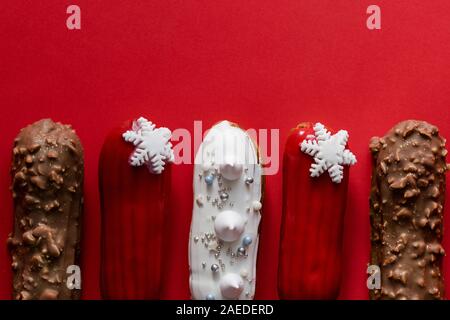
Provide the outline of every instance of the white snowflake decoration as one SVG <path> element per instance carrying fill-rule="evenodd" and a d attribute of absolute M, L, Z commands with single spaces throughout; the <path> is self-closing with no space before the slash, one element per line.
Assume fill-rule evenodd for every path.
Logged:
<path fill-rule="evenodd" d="M 333 135 L 320 123 L 316 123 L 314 126 L 315 135 L 310 139 L 305 139 L 300 145 L 302 152 L 306 153 L 314 158 L 314 162 L 311 166 L 310 171 L 310 177 L 319 177 L 323 172 L 328 171 L 328 173 L 333 182 L 340 183 L 343 178 L 343 165 L 354 165 L 357 161 L 355 155 L 347 149 L 345 149 L 349 136 L 348 132 L 344 130 L 339 131 Z"/>
<path fill-rule="evenodd" d="M 130 165 L 135 166 L 140 166 L 146 164 L 152 174 L 161 174 L 164 169 L 165 163 L 173 161 L 174 157 L 172 146 L 170 142 L 171 132 L 168 128 L 163 127 L 155 129 L 155 125 L 150 121 L 142 117 L 137 120 L 133 121 L 132 130 L 126 131 L 123 135 L 124 141 L 133 143 L 136 147 L 129 160 Z"/>

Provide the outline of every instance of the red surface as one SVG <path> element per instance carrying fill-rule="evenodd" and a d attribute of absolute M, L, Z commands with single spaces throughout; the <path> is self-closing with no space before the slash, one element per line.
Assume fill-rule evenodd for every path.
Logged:
<path fill-rule="evenodd" d="M 257 0 L 235 1 L 180 0 L 154 1 L 143 0 L 75 1 L 48 0 L 44 1 L 1 0 L 0 8 L 0 116 L 2 120 L 0 143 L 0 242 L 4 242 L 12 224 L 12 202 L 9 192 L 9 164 L 12 143 L 20 128 L 43 117 L 49 117 L 74 125 L 84 145 L 86 154 L 86 205 L 82 264 L 84 298 L 99 298 L 100 221 L 97 168 L 101 146 L 109 129 L 129 118 L 146 115 L 159 125 L 193 130 L 193 120 L 203 120 L 204 129 L 222 119 L 238 122 L 244 128 L 280 128 L 280 144 L 284 146 L 289 129 L 304 121 L 321 121 L 336 129 L 346 128 L 350 133 L 350 144 L 358 159 L 350 174 L 347 215 L 345 222 L 343 283 L 340 298 L 367 298 L 365 283 L 369 249 L 369 218 L 368 197 L 370 181 L 370 159 L 368 143 L 371 136 L 383 134 L 398 121 L 409 118 L 425 119 L 438 126 L 443 136 L 450 137 L 450 3 L 446 0 L 349 1 L 345 0 Z M 192 166 L 181 165 L 173 167 L 173 228 L 168 236 L 167 249 L 170 253 L 164 287 L 164 298 L 189 298 L 187 252 L 192 200 Z M 281 170 L 278 175 L 267 177 L 260 246 L 257 298 L 276 298 L 279 231 L 281 212 Z M 6 246 L 0 246 L 0 298 L 10 298 L 9 265 Z M 66 27 L 66 6 L 77 3 L 82 9 L 82 31 L 69 31 Z M 365 27 L 367 6 L 375 3 L 382 8 L 382 31 L 370 31 Z M 444 246 L 450 252 L 448 235 Z M 450 219 L 446 219 L 447 231 Z"/>
<path fill-rule="evenodd" d="M 307 135 L 314 135 L 313 123 L 302 123 L 288 136 L 283 159 L 283 188 L 282 219 L 280 241 L 278 289 L 279 297 L 283 299 L 334 299 L 338 297 L 342 277 L 343 255 L 343 229 L 347 200 L 349 171 L 348 167 L 344 166 L 344 179 L 338 184 L 332 182 L 327 172 L 318 177 L 313 179 L 309 177 L 312 160 L 311 156 L 299 151 L 299 145 L 305 140 L 311 140 Z"/>

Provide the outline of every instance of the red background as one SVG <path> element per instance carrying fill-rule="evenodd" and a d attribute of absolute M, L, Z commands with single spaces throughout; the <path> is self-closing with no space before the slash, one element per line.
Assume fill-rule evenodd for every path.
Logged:
<path fill-rule="evenodd" d="M 449 112 L 450 94 L 450 3 L 446 0 L 359 1 L 341 0 L 245 0 L 235 1 L 181 0 L 150 1 L 138 0 L 71 1 L 51 0 L 42 1 L 2 0 L 0 4 L 0 165 L 0 244 L 5 242 L 12 223 L 12 203 L 9 191 L 9 164 L 12 143 L 20 128 L 41 118 L 48 117 L 73 125 L 84 144 L 86 165 L 86 205 L 82 256 L 84 299 L 99 298 L 99 278 L 100 218 L 97 184 L 97 165 L 101 145 L 109 129 L 127 119 L 146 115 L 159 125 L 193 130 L 193 120 L 203 120 L 204 129 L 221 119 L 235 121 L 245 128 L 279 128 L 282 147 L 291 127 L 302 121 L 320 121 L 334 128 L 349 130 L 351 147 L 358 157 L 358 164 L 351 169 L 348 205 L 345 227 L 345 263 L 341 299 L 367 299 L 365 284 L 369 246 L 368 201 L 370 166 L 368 143 L 371 136 L 383 134 L 398 121 L 409 118 L 425 119 L 438 126 L 443 136 L 450 137 Z M 173 169 L 173 192 L 174 196 L 173 229 L 166 248 L 171 254 L 164 284 L 164 298 L 189 298 L 187 248 L 192 202 L 192 166 L 180 165 Z M 261 235 L 257 289 L 257 298 L 276 298 L 277 259 L 281 205 L 281 174 L 268 177 Z M 10 271 L 6 245 L 0 245 L 0 298 L 10 298 Z M 382 31 L 370 31 L 365 27 L 366 7 L 376 3 L 382 8 Z M 82 9 L 82 28 L 79 32 L 66 30 L 66 7 L 73 2 Z M 444 246 L 450 251 L 448 235 Z M 450 220 L 446 219 L 447 231 Z"/>

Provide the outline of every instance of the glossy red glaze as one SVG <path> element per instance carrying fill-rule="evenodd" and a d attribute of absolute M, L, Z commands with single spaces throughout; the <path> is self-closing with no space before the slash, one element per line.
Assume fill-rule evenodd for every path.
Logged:
<path fill-rule="evenodd" d="M 113 130 L 106 139 L 101 152 L 99 166 L 99 182 L 102 218 L 101 289 L 102 297 L 106 299 L 160 299 L 164 225 L 164 218 L 168 205 L 168 197 L 170 189 L 170 180 L 171 168 L 168 164 L 162 174 L 151 174 L 146 166 L 138 167 L 133 167 L 128 164 L 128 160 L 134 148 L 133 144 L 123 141 L 122 134 L 131 127 L 131 120 L 121 127 Z"/>
<path fill-rule="evenodd" d="M 338 297 L 341 278 L 343 226 L 346 204 L 349 168 L 345 167 L 343 181 L 339 184 L 333 183 L 326 172 L 319 177 L 311 179 L 309 170 L 314 158 L 300 151 L 300 144 L 309 134 L 314 135 L 313 124 L 309 123 L 303 123 L 293 129 L 288 138 L 284 154 L 283 165 L 283 203 L 281 237 L 279 259 L 278 290 L 280 299 L 334 299 Z"/>

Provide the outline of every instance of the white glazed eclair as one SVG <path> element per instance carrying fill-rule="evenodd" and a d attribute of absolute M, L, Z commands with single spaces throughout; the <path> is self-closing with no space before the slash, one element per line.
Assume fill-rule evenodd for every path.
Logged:
<path fill-rule="evenodd" d="M 248 134 L 237 126 L 227 121 L 223 121 L 211 127 L 196 155 L 194 170 L 194 202 L 189 246 L 190 282 L 191 295 L 193 299 L 253 299 L 255 291 L 256 266 L 258 243 L 258 230 L 261 217 L 260 213 L 262 192 L 262 167 L 259 160 L 258 150 Z"/>

